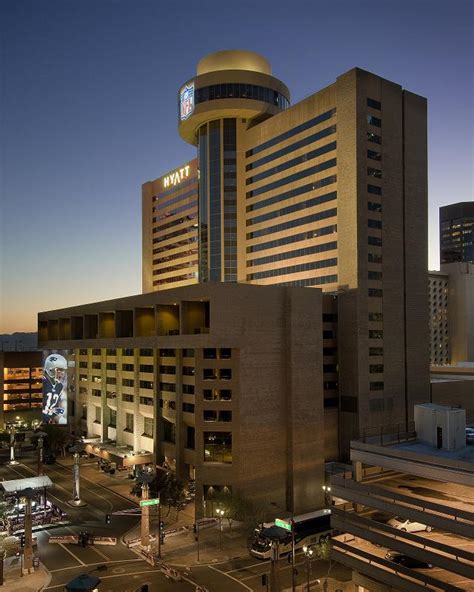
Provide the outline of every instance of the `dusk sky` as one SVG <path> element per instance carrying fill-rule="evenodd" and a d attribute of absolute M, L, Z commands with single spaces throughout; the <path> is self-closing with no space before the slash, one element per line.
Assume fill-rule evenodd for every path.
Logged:
<path fill-rule="evenodd" d="M 429 267 L 438 269 L 438 206 L 473 199 L 473 2 L 469 0 L 378 0 L 246 1 L 43 0 L 1 0 L 0 5 L 1 50 L 0 125 L 1 163 L 1 268 L 0 332 L 36 331 L 36 312 L 141 293 L 141 185 L 195 156 L 195 150 L 180 139 L 177 130 L 177 91 L 182 82 L 193 76 L 200 57 L 220 49 L 249 49 L 262 54 L 271 62 L 274 74 L 289 86 L 294 103 L 335 81 L 336 76 L 358 65 L 429 99 Z"/>

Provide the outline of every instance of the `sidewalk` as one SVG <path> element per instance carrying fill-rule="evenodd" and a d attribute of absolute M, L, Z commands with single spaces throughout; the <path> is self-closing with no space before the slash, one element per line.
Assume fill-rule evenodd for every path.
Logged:
<path fill-rule="evenodd" d="M 4 582 L 3 589 L 9 592 L 38 592 L 48 585 L 51 579 L 51 575 L 42 564 L 31 574 L 20 577 L 20 557 L 13 557 L 5 560 Z"/>

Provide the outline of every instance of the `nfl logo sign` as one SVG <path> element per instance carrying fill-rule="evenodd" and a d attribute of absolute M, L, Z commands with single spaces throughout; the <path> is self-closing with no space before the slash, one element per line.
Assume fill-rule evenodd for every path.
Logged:
<path fill-rule="evenodd" d="M 194 83 L 192 83 L 183 87 L 180 92 L 180 119 L 185 120 L 193 113 L 194 107 Z"/>

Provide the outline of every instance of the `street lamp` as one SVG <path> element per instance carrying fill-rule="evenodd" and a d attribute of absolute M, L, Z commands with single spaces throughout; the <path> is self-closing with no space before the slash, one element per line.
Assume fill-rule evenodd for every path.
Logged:
<path fill-rule="evenodd" d="M 81 447 L 76 445 L 71 450 L 73 453 L 74 458 L 73 473 L 73 499 L 70 503 L 74 506 L 83 506 L 88 505 L 80 499 L 80 470 L 79 465 L 80 453 L 82 449 Z"/>
<path fill-rule="evenodd" d="M 217 517 L 218 515 L 218 520 L 220 536 L 220 549 L 222 549 L 222 520 L 224 516 L 225 512 L 223 509 L 219 508 L 216 511 Z"/>
<path fill-rule="evenodd" d="M 38 438 L 38 444 L 37 442 L 38 450 L 38 463 L 37 470 L 38 476 L 44 475 L 43 474 L 43 438 L 47 437 L 48 434 L 42 431 L 36 432 L 36 434 Z"/>
<path fill-rule="evenodd" d="M 324 493 L 325 503 L 325 505 L 330 505 L 330 500 L 331 494 L 330 496 L 331 488 L 331 487 L 323 484 L 322 489 Z"/>
<path fill-rule="evenodd" d="M 10 465 L 16 465 L 20 463 L 15 459 L 15 453 L 14 449 L 15 441 L 15 437 L 16 429 L 14 424 L 12 424 L 8 426 L 8 430 L 10 434 L 10 461 L 7 463 Z"/>
<path fill-rule="evenodd" d="M 307 592 L 309 592 L 310 588 L 310 579 L 312 566 L 311 562 L 314 554 L 314 550 L 311 548 L 305 545 L 304 547 L 303 545 L 303 552 L 305 556 L 306 571 L 307 579 Z M 319 584 L 319 581 L 316 582 Z"/>

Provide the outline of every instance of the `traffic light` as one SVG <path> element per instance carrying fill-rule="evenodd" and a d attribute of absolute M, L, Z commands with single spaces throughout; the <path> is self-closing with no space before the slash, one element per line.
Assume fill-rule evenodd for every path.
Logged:
<path fill-rule="evenodd" d="M 106 524 L 110 524 L 111 523 L 111 519 L 112 515 L 110 514 L 106 514 L 106 518 L 105 520 Z"/>
<path fill-rule="evenodd" d="M 24 548 L 25 544 L 25 534 L 21 534 L 20 539 L 20 544 L 21 548 Z"/>
<path fill-rule="evenodd" d="M 165 525 L 164 521 L 161 520 L 159 524 L 160 531 L 163 531 L 165 527 Z"/>

